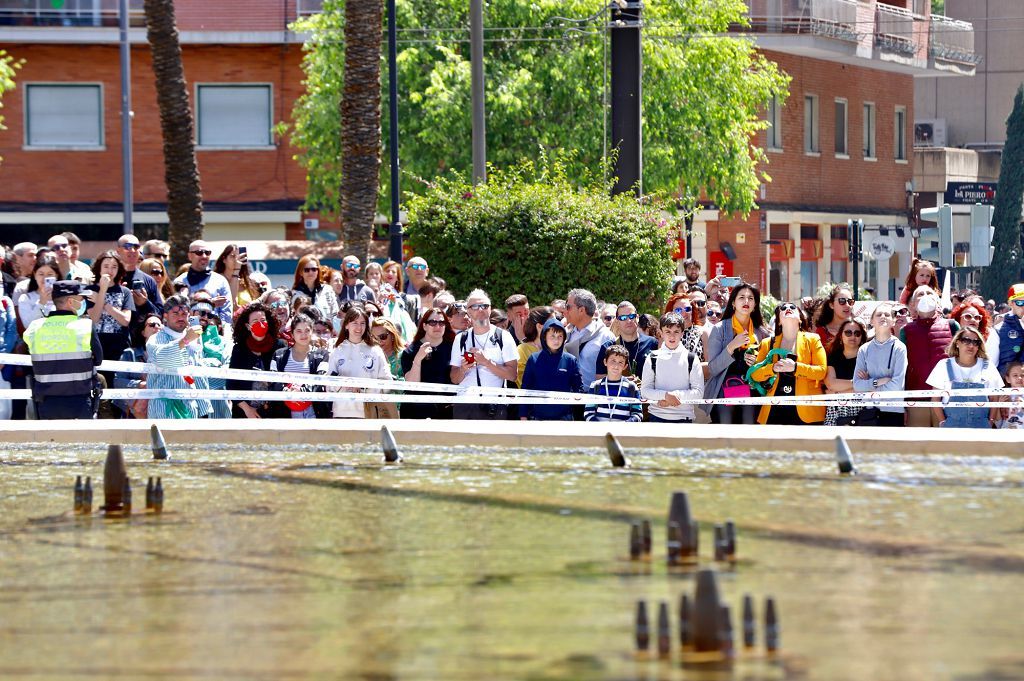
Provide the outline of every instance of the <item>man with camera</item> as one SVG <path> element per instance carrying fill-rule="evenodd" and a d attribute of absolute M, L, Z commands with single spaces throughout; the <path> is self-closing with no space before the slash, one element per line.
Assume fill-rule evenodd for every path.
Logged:
<path fill-rule="evenodd" d="M 484 291 L 476 289 L 468 295 L 466 302 L 473 326 L 455 335 L 450 362 L 450 376 L 452 383 L 466 387 L 504 387 L 506 381 L 515 382 L 517 378 L 517 347 L 509 332 L 494 326 L 490 323 L 491 301 Z M 454 419 L 506 419 L 507 410 L 505 405 L 479 403 L 453 405 Z"/>
<path fill-rule="evenodd" d="M 134 328 L 143 324 L 147 316 L 152 314 L 161 315 L 163 311 L 163 299 L 156 281 L 149 275 L 137 268 L 141 260 L 140 251 L 141 246 L 137 237 L 132 234 L 124 234 L 117 240 L 117 252 L 124 266 L 125 271 L 123 285 L 130 289 L 135 307 L 131 317 L 130 326 Z"/>
<path fill-rule="evenodd" d="M 146 344 L 148 360 L 157 366 L 166 369 L 178 369 L 189 366 L 199 366 L 203 364 L 203 347 L 199 340 L 204 332 L 199 316 L 191 315 L 189 299 L 182 295 L 175 295 L 168 298 L 164 306 L 163 320 L 164 324 L 162 329 L 150 337 Z M 174 418 L 181 419 L 206 417 L 214 411 L 211 402 L 205 399 L 190 398 L 186 394 L 173 398 L 158 398 L 149 400 L 147 414 L 149 418 Z M 165 374 L 148 374 L 146 386 L 150 389 L 171 389 L 186 392 L 194 390 L 208 390 L 208 378 Z"/>

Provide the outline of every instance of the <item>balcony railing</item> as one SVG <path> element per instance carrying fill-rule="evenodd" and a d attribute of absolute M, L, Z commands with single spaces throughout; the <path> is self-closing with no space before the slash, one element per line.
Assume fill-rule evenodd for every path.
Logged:
<path fill-rule="evenodd" d="M 119 25 L 118 0 L 66 0 L 55 2 L 51 0 L 0 0 L 0 26 L 92 27 L 115 27 Z M 129 0 L 129 24 L 134 27 L 144 26 L 143 0 Z"/>
<path fill-rule="evenodd" d="M 912 56 L 917 52 L 914 39 L 915 25 L 915 19 L 922 19 L 907 10 L 879 3 L 876 7 L 875 28 L 875 45 L 882 49 L 906 56 Z"/>
<path fill-rule="evenodd" d="M 323 0 L 297 0 L 296 10 L 299 17 L 321 13 L 323 9 Z"/>
<path fill-rule="evenodd" d="M 974 47 L 974 30 L 972 24 L 939 15 L 931 15 L 929 53 L 933 58 L 962 63 L 977 65 L 981 61 L 980 56 L 976 54 Z"/>
<path fill-rule="evenodd" d="M 858 41 L 857 24 L 857 8 L 858 4 L 856 0 L 746 0 L 749 10 L 750 30 L 755 32 L 786 33 L 799 33 L 817 35 L 853 42 Z"/>

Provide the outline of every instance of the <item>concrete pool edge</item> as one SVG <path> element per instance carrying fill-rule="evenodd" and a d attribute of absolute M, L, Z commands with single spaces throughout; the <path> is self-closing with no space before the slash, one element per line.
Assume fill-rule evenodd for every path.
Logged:
<path fill-rule="evenodd" d="M 1024 458 L 1024 434 L 1014 430 L 947 430 L 927 428 L 830 428 L 807 426 L 728 426 L 705 424 L 616 423 L 481 421 L 360 420 L 187 420 L 8 421 L 0 423 L 0 443 L 87 443 L 150 444 L 150 424 L 157 423 L 169 444 L 241 444 L 268 445 L 380 443 L 380 426 L 387 423 L 399 445 L 540 447 L 604 447 L 604 434 L 612 432 L 626 448 L 731 449 L 744 451 L 833 452 L 835 436 L 842 433 L 855 453 L 877 454 L 998 456 Z"/>

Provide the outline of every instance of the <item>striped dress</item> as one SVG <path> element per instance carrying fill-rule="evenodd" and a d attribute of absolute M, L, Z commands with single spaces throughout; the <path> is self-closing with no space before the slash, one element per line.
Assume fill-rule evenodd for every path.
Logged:
<path fill-rule="evenodd" d="M 197 366 L 203 363 L 203 348 L 197 340 L 183 348 L 179 347 L 179 341 L 183 334 L 164 328 L 147 341 L 147 355 L 149 362 L 163 368 L 179 368 L 187 366 Z M 147 416 L 152 419 L 165 418 L 197 418 L 209 415 L 213 410 L 210 401 L 203 399 L 184 400 L 160 398 L 149 400 Z M 203 377 L 194 377 L 194 384 L 190 385 L 180 376 L 160 374 L 149 374 L 147 378 L 147 387 L 151 389 L 208 390 L 208 380 Z"/>

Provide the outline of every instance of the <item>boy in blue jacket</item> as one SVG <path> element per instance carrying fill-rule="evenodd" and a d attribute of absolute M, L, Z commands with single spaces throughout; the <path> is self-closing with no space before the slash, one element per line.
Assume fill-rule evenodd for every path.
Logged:
<path fill-rule="evenodd" d="M 562 350 L 567 336 L 564 326 L 559 320 L 552 318 L 547 321 L 542 328 L 540 336 L 541 351 L 530 356 L 526 364 L 521 387 L 525 390 L 539 390 L 576 393 L 583 392 L 582 379 L 577 359 Z M 520 406 L 520 420 L 573 420 L 571 404 L 525 404 Z"/>

